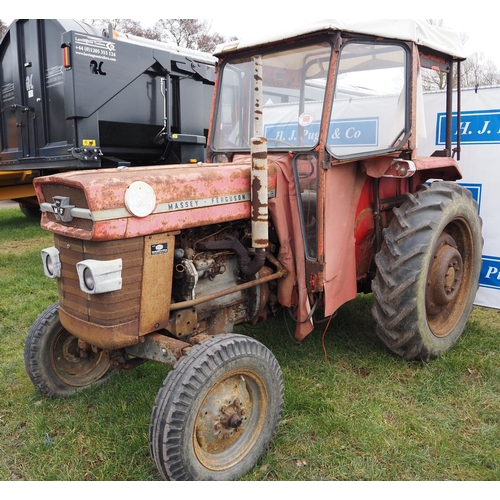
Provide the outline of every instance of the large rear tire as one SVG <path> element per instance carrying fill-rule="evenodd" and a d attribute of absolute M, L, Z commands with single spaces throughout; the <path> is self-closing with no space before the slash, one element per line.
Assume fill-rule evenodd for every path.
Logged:
<path fill-rule="evenodd" d="M 436 182 L 430 185 L 424 185 L 398 208 L 394 209 L 395 217 L 383 232 L 384 239 L 381 250 L 376 256 L 377 272 L 372 284 L 375 300 L 372 312 L 377 324 L 377 335 L 391 351 L 407 359 L 419 358 L 426 361 L 448 351 L 457 341 L 465 328 L 477 290 L 482 258 L 481 220 L 478 214 L 478 207 L 469 190 L 455 183 Z"/>
<path fill-rule="evenodd" d="M 275 357 L 265 346 L 253 339 L 241 335 L 221 334 L 196 345 L 179 361 L 174 370 L 170 372 L 158 394 L 152 414 L 149 434 L 151 452 L 157 467 L 164 478 L 170 480 L 232 480 L 244 474 L 253 468 L 274 437 L 280 419 L 283 403 L 283 383 L 281 371 Z"/>

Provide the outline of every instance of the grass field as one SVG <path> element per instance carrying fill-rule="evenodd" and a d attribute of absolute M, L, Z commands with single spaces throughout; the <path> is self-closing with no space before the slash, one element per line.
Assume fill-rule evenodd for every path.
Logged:
<path fill-rule="evenodd" d="M 285 377 L 285 407 L 276 437 L 270 449 L 255 468 L 242 479 L 249 481 L 432 481 L 500 481 L 500 313 L 496 310 L 476 307 L 461 340 L 449 353 L 429 363 L 407 362 L 390 354 L 376 338 L 371 314 L 372 296 L 367 294 L 342 307 L 325 334 L 321 325 L 300 345 L 291 342 L 283 315 L 252 329 L 240 328 L 239 332 L 253 336 L 269 347 L 278 359 Z M 40 249 L 52 245 L 52 235 L 41 230 L 37 222 L 24 217 L 18 209 L 4 209 L 0 214 L 0 480 L 110 480 L 156 481 L 160 479 L 149 453 L 148 432 L 150 414 L 156 394 L 169 370 L 164 365 L 148 363 L 134 370 L 115 374 L 107 384 L 89 389 L 69 399 L 55 400 L 44 398 L 34 389 L 24 370 L 23 345 L 28 329 L 38 315 L 57 299 L 56 283 L 44 277 L 39 255 Z"/>

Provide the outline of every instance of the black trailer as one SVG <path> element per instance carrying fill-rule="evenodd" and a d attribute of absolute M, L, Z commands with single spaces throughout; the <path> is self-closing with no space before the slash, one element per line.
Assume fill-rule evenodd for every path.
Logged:
<path fill-rule="evenodd" d="M 45 174 L 64 170 L 85 169 L 125 165 L 130 166 L 204 161 L 206 135 L 209 124 L 215 77 L 215 58 L 208 54 L 181 48 L 173 45 L 117 33 L 110 29 L 103 30 L 75 20 L 22 19 L 14 21 L 0 43 L 0 171 L 33 171 Z"/>

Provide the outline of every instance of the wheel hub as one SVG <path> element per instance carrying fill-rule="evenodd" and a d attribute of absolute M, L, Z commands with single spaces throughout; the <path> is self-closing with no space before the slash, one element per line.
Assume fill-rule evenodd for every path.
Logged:
<path fill-rule="evenodd" d="M 238 429 L 241 425 L 243 421 L 243 415 L 247 412 L 237 397 L 232 404 L 228 406 L 223 405 L 220 410 L 220 417 L 219 421 L 215 424 L 214 428 L 219 429 L 223 428 L 230 429 Z"/>
<path fill-rule="evenodd" d="M 427 283 L 426 306 L 428 316 L 436 316 L 441 313 L 446 306 L 454 301 L 459 292 L 463 276 L 463 264 L 462 257 L 453 238 L 444 232 L 439 239 L 434 253 L 433 260 L 428 277 Z"/>
<path fill-rule="evenodd" d="M 265 426 L 266 420 L 265 416 L 268 410 L 265 388 L 261 378 L 253 371 L 238 371 L 229 374 L 214 385 L 206 395 L 197 413 L 194 424 L 193 442 L 196 455 L 199 461 L 207 468 L 213 470 L 223 470 L 240 461 L 251 450 Z"/>
<path fill-rule="evenodd" d="M 79 347 L 78 339 L 62 328 L 59 333 L 56 335 L 52 345 L 51 360 L 52 369 L 59 379 L 69 386 L 74 387 L 83 387 L 94 381 L 99 380 L 109 369 L 109 361 L 107 356 L 103 351 L 94 353 L 89 347 L 89 352 L 85 352 Z"/>
<path fill-rule="evenodd" d="M 200 448 L 209 453 L 221 453 L 231 445 L 246 428 L 247 413 L 252 407 L 251 398 L 247 388 L 245 378 L 240 375 L 229 378 L 217 385 L 208 395 L 198 416 L 196 427 L 196 437 Z"/>
<path fill-rule="evenodd" d="M 65 360 L 70 363 L 74 364 L 80 362 L 81 357 L 76 354 L 77 350 L 77 342 L 76 338 L 68 336 L 63 343 L 62 348 L 62 353 Z"/>

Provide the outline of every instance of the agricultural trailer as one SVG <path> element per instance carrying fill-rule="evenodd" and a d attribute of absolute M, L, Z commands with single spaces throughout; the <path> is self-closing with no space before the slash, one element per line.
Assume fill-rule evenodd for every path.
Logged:
<path fill-rule="evenodd" d="M 214 90 L 216 58 L 209 54 L 114 31 L 110 26 L 104 30 L 80 21 L 49 19 L 18 19 L 12 23 L 0 43 L 0 199 L 13 199 L 19 202 L 24 214 L 40 216 L 39 209 L 32 183 L 34 178 L 56 172 L 111 167 L 198 162 L 204 160 Z"/>

